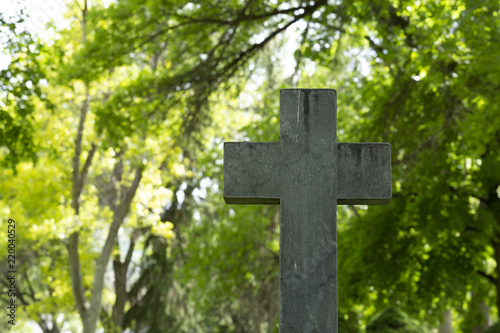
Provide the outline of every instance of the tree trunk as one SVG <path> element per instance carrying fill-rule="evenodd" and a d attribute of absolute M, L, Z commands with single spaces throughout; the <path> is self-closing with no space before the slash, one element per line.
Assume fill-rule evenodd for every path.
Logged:
<path fill-rule="evenodd" d="M 481 324 L 474 327 L 473 326 L 472 332 L 475 333 L 481 333 L 487 330 L 489 326 L 491 326 L 492 322 L 488 305 L 483 301 L 477 299 L 477 295 L 474 294 L 476 293 L 472 293 L 473 302 L 477 305 L 478 309 L 477 309 L 482 315 L 484 319 L 481 323 Z"/>
<path fill-rule="evenodd" d="M 39 319 L 38 323 L 43 332 L 44 333 L 60 333 L 60 331 L 57 325 L 56 318 L 53 314 L 47 314 L 48 318 L 46 319 Z"/>
<path fill-rule="evenodd" d="M 485 320 L 484 327 L 485 330 L 492 325 L 492 320 L 490 314 L 490 310 L 487 304 L 484 301 L 480 303 L 480 308 Z"/>
<path fill-rule="evenodd" d="M 112 326 L 111 332 L 115 332 L 118 333 L 122 331 L 123 324 L 124 318 L 124 312 L 127 295 L 126 294 L 126 266 L 120 262 L 118 257 L 118 260 L 113 261 L 113 266 L 115 277 L 115 292 L 116 296 L 115 303 L 112 310 Z"/>
<path fill-rule="evenodd" d="M 497 304 L 497 309 L 500 313 L 500 235 L 498 234 L 497 233 L 497 237 L 494 243 L 494 254 L 496 262 L 496 277 L 495 284 L 497 295 L 496 306 Z"/>
<path fill-rule="evenodd" d="M 120 256 L 118 255 L 113 262 L 113 266 L 115 277 L 115 292 L 116 296 L 115 303 L 112 310 L 112 324 L 113 326 L 111 332 L 115 332 L 118 333 L 123 331 L 124 320 L 125 316 L 125 306 L 127 299 L 127 292 L 126 288 L 127 282 L 127 274 L 128 268 L 131 262 L 136 240 L 138 236 L 138 231 L 134 231 L 131 237 L 131 241 L 124 262 L 120 262 Z"/>
<path fill-rule="evenodd" d="M 452 321 L 452 316 L 451 309 L 447 309 L 447 310 L 443 312 L 443 317 L 442 322 L 439 327 L 439 333 L 451 333 L 453 332 Z"/>
<path fill-rule="evenodd" d="M 113 221 L 110 227 L 107 238 L 97 261 L 95 271 L 93 288 L 87 317 L 83 319 L 84 327 L 84 333 L 95 333 L 97 322 L 101 311 L 102 303 L 102 294 L 104 287 L 104 277 L 107 266 L 111 257 L 112 250 L 117 238 L 118 232 L 124 219 L 127 215 L 132 201 L 134 197 L 142 177 L 142 168 L 137 167 L 134 179 L 130 187 L 123 191 L 123 196 L 120 201 L 119 205 L 114 212 L 113 217 Z"/>

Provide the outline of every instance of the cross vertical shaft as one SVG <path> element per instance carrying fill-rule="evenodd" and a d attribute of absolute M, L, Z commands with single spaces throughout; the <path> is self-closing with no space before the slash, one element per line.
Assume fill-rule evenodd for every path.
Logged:
<path fill-rule="evenodd" d="M 333 327 L 337 327 L 337 271 L 336 216 L 336 115 L 336 94 L 334 90 L 285 90 L 281 92 L 280 107 L 280 138 L 283 160 L 280 166 L 281 176 L 280 255 L 280 331 L 285 332 L 326 332 Z"/>

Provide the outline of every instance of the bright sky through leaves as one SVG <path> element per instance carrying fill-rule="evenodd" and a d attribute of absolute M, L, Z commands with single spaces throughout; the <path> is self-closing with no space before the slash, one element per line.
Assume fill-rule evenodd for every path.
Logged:
<path fill-rule="evenodd" d="M 20 11 L 24 10 L 28 17 L 24 23 L 18 29 L 25 29 L 30 33 L 39 37 L 45 40 L 49 40 L 54 37 L 53 31 L 46 28 L 47 24 L 52 21 L 55 23 L 58 28 L 63 28 L 67 22 L 64 19 L 63 15 L 66 10 L 66 6 L 64 0 L 27 0 L 23 1 L 9 0 L 5 0 L 5 5 L 1 5 L 0 12 L 7 17 L 12 16 L 19 15 Z M 10 56 L 0 51 L 0 69 L 5 69 L 8 65 L 10 60 Z"/>

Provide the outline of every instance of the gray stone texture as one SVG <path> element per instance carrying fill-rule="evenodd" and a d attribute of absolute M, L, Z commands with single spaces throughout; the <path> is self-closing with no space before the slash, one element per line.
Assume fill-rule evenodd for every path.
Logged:
<path fill-rule="evenodd" d="M 336 204 L 386 204 L 391 196 L 391 157 L 389 144 L 376 144 L 336 143 L 336 91 L 332 89 L 281 89 L 280 104 L 280 142 L 229 142 L 224 144 L 224 198 L 227 204 L 280 204 L 281 211 L 280 238 L 280 332 L 337 332 L 337 253 L 336 230 Z"/>

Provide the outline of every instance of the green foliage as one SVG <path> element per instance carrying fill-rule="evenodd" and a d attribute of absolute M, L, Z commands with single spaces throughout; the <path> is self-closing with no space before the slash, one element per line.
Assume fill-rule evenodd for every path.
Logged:
<path fill-rule="evenodd" d="M 498 96 L 488 87 L 498 84 L 499 65 L 485 59 L 485 55 L 499 52 L 491 31 L 498 28 L 498 6 L 489 10 L 475 2 L 429 2 L 418 6 L 406 2 L 404 6 L 388 1 L 382 4 L 353 2 L 347 9 L 361 23 L 349 30 L 368 41 L 364 46 L 371 50 L 369 70 L 355 68 L 344 88 L 356 92 L 344 107 L 339 106 L 339 119 L 345 109 L 355 111 L 355 121 L 346 130 L 350 141 L 386 141 L 391 143 L 393 158 L 393 199 L 388 207 L 370 207 L 366 214 L 361 213 L 339 236 L 339 263 L 343 274 L 339 274 L 340 291 L 345 299 L 353 300 L 353 307 L 361 302 L 381 308 L 391 303 L 402 305 L 414 315 L 429 322 L 437 322 L 442 311 L 449 305 L 464 313 L 469 310 L 464 301 L 471 289 L 487 300 L 494 296 L 492 278 L 496 275 L 491 264 L 493 249 L 490 244 L 498 242 L 499 200 L 496 192 L 500 182 L 492 168 L 500 167 L 498 154 L 492 154 L 491 147 L 499 147 L 500 124 L 493 114 L 498 111 Z M 367 314 L 374 310 L 366 307 Z"/>
<path fill-rule="evenodd" d="M 416 321 L 411 318 L 402 310 L 398 307 L 391 307 L 375 315 L 366 327 L 366 331 L 370 333 L 393 333 L 397 332 L 414 333 L 423 333 L 424 331 L 418 324 Z"/>
<path fill-rule="evenodd" d="M 338 329 L 339 333 L 361 333 L 361 329 L 360 328 L 357 324 L 352 322 L 347 319 L 340 313 L 339 312 L 338 323 Z"/>
<path fill-rule="evenodd" d="M 491 326 L 486 330 L 485 329 L 484 333 L 496 333 L 500 332 L 500 322 L 497 322 Z"/>
<path fill-rule="evenodd" d="M 122 276 L 127 276 L 127 294 L 107 284 L 103 294 L 102 327 L 111 331 L 117 295 L 127 295 L 122 329 L 174 332 L 276 332 L 278 309 L 279 214 L 276 207 L 226 206 L 222 199 L 222 141 L 279 141 L 279 88 L 296 87 L 332 87 L 338 90 L 338 137 L 340 142 L 386 141 L 392 144 L 393 170 L 393 201 L 384 207 L 338 207 L 339 303 L 341 309 L 340 330 L 359 331 L 356 327 L 390 304 L 399 305 L 428 327 L 436 326 L 444 309 L 451 308 L 463 318 L 463 327 L 473 327 L 482 321 L 475 307 L 482 300 L 496 313 L 500 305 L 494 285 L 500 236 L 500 159 L 499 60 L 499 4 L 472 0 L 452 1 L 265 1 L 217 1 L 203 2 L 122 0 L 111 2 L 92 1 L 71 3 L 68 8 L 69 28 L 59 29 L 51 43 L 39 43 L 15 28 L 23 20 L 0 18 L 7 51 L 13 56 L 9 67 L 0 71 L 0 155 L 3 165 L 16 165 L 17 176 L 11 169 L 0 172 L 0 214 L 3 219 L 13 214 L 26 221 L 20 234 L 25 241 L 25 281 L 33 281 L 33 295 L 21 311 L 40 323 L 51 315 L 65 314 L 63 326 L 77 318 L 65 247 L 72 232 L 79 232 L 83 286 L 88 297 L 91 293 L 95 264 L 118 204 L 132 182 L 135 167 L 144 170 L 140 185 L 122 223 L 112 258 L 114 269 L 124 263 L 130 246 L 131 264 Z M 81 110 L 87 110 L 81 141 L 80 170 L 95 145 L 95 155 L 81 191 L 79 219 L 75 219 L 72 175 Z M 395 321 L 410 324 L 410 318 L 395 307 L 378 315 L 366 328 L 375 330 L 374 323 Z M 291 72 L 282 61 L 292 54 L 298 62 Z"/>
<path fill-rule="evenodd" d="M 0 12 L 0 30 L 3 53 L 11 57 L 9 64 L 4 68 L 0 68 L 0 163 L 5 166 L 14 167 L 17 163 L 27 160 L 36 161 L 37 144 L 33 137 L 33 115 L 35 111 L 36 100 L 46 100 L 40 88 L 40 83 L 44 76 L 42 65 L 40 61 L 40 51 L 43 47 L 35 41 L 29 33 L 20 29 L 21 24 L 25 21 L 22 12 L 19 16 L 7 17 Z"/>

